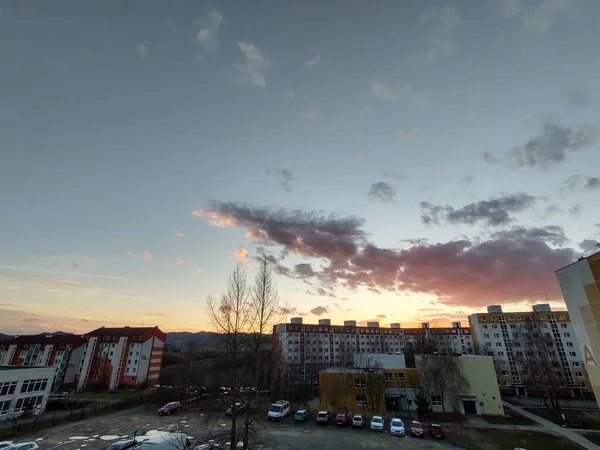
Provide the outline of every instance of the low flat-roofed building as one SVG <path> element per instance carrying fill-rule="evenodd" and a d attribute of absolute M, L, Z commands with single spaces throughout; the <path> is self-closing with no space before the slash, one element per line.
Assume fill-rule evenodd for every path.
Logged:
<path fill-rule="evenodd" d="M 50 393 L 55 375 L 58 368 L 50 366 L 39 367 L 35 366 L 0 366 L 0 421 L 18 417 L 28 412 L 39 414 L 45 410 L 47 401 Z"/>

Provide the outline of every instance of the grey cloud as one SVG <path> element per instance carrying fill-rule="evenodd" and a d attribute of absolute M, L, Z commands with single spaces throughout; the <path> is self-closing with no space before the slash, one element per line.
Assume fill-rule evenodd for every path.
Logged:
<path fill-rule="evenodd" d="M 275 169 L 274 173 L 280 180 L 280 184 L 286 192 L 292 192 L 292 187 L 291 182 L 293 182 L 295 178 L 294 173 L 290 169 L 284 168 L 282 169 Z M 269 170 L 267 170 L 267 174 L 273 173 Z"/>
<path fill-rule="evenodd" d="M 460 183 L 461 185 L 461 187 L 465 188 L 470 187 L 473 183 L 474 181 L 474 177 L 472 176 L 467 176 L 462 178 Z"/>
<path fill-rule="evenodd" d="M 582 208 L 581 205 L 574 205 L 573 207 L 569 208 L 568 213 L 569 211 L 569 214 L 575 217 L 576 217 L 580 216 Z"/>
<path fill-rule="evenodd" d="M 600 141 L 600 128 L 593 126 L 566 127 L 548 121 L 543 124 L 541 132 L 532 138 L 523 145 L 515 148 L 500 158 L 488 153 L 483 154 L 484 160 L 489 163 L 503 162 L 514 168 L 525 167 L 539 167 L 545 169 L 561 163 L 567 159 L 567 154 L 592 147 Z"/>
<path fill-rule="evenodd" d="M 311 264 L 306 263 L 302 263 L 294 266 L 294 271 L 301 277 L 306 278 L 314 276 L 315 274 Z"/>
<path fill-rule="evenodd" d="M 324 296 L 329 297 L 336 298 L 336 295 L 330 290 L 328 290 L 322 287 L 317 287 L 315 291 L 307 290 L 306 291 L 307 294 L 315 296 Z"/>
<path fill-rule="evenodd" d="M 320 316 L 324 314 L 328 313 L 328 309 L 322 306 L 318 306 L 310 310 L 310 313 L 317 316 Z"/>
<path fill-rule="evenodd" d="M 584 239 L 586 240 L 581 241 L 578 245 L 582 250 L 584 253 L 588 253 L 589 254 L 594 253 L 600 250 L 600 245 L 598 241 L 589 239 Z"/>
<path fill-rule="evenodd" d="M 598 177 L 588 177 L 584 185 L 585 190 L 586 189 L 600 189 L 600 178 Z"/>
<path fill-rule="evenodd" d="M 563 182 L 563 186 L 562 191 L 567 191 L 576 189 L 581 187 L 585 189 L 590 190 L 600 189 L 600 177 L 592 177 L 580 175 L 572 175 Z"/>
<path fill-rule="evenodd" d="M 381 181 L 372 184 L 368 192 L 368 197 L 372 200 L 379 200 L 383 202 L 392 202 L 394 199 L 396 194 L 395 190 L 392 186 L 387 183 Z"/>
<path fill-rule="evenodd" d="M 496 226 L 505 225 L 513 221 L 513 214 L 521 212 L 535 204 L 535 197 L 524 193 L 518 193 L 494 198 L 488 200 L 484 200 L 466 205 L 459 209 L 455 209 L 449 205 L 442 206 L 424 202 L 420 203 L 422 214 L 421 218 L 423 223 L 428 224 L 434 223 L 440 225 L 442 220 L 453 224 L 460 223 L 472 225 L 476 223 L 481 222 L 491 226 Z"/>
<path fill-rule="evenodd" d="M 565 95 L 570 104 L 574 106 L 584 107 L 589 106 L 592 104 L 591 94 L 586 90 L 578 88 L 570 88 L 565 91 Z"/>
<path fill-rule="evenodd" d="M 440 303 L 470 307 L 479 307 L 494 303 L 508 303 L 541 298 L 547 293 L 549 300 L 562 299 L 553 271 L 574 261 L 579 253 L 568 247 L 555 248 L 568 240 L 559 226 L 536 228 L 518 227 L 498 232 L 486 238 L 470 239 L 465 238 L 440 243 L 415 245 L 407 249 L 382 248 L 371 243 L 363 229 L 364 221 L 354 216 L 346 217 L 326 215 L 322 212 L 261 208 L 230 202 L 213 202 L 210 209 L 204 212 L 207 220 L 216 225 L 239 227 L 262 236 L 266 245 L 280 245 L 291 256 L 318 259 L 323 267 L 317 270 L 313 264 L 314 285 L 332 292 L 338 288 L 350 289 L 365 288 L 374 292 L 390 292 L 423 293 L 436 296 Z M 298 275 L 295 270 L 286 268 L 281 260 L 276 260 L 281 274 L 297 279 Z"/>

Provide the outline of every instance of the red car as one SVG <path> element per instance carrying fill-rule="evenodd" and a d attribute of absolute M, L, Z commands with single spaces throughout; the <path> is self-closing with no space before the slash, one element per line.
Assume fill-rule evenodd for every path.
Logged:
<path fill-rule="evenodd" d="M 348 415 L 344 414 L 337 414 L 335 418 L 335 424 L 338 425 L 344 426 L 350 423 L 351 422 L 351 418 Z"/>
<path fill-rule="evenodd" d="M 430 436 L 434 438 L 445 439 L 445 434 L 443 429 L 441 425 L 433 423 L 431 423 L 429 427 L 429 432 Z"/>
<path fill-rule="evenodd" d="M 423 438 L 424 436 L 424 431 L 423 427 L 421 423 L 417 421 L 412 421 L 410 428 L 410 433 L 412 437 L 416 437 Z"/>
<path fill-rule="evenodd" d="M 168 403 L 158 410 L 158 414 L 159 416 L 164 415 L 169 415 L 173 413 L 178 412 L 181 410 L 181 403 L 179 402 L 172 402 Z"/>

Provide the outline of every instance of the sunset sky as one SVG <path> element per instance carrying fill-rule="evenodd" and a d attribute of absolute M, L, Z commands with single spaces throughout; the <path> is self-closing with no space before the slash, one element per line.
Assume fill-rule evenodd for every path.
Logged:
<path fill-rule="evenodd" d="M 83 332 L 102 325 L 158 325 L 167 332 L 208 330 L 204 307 L 207 295 L 219 295 L 238 260 L 253 278 L 259 255 L 267 255 L 275 272 L 281 299 L 308 323 L 323 318 L 408 323 L 460 320 L 497 302 L 512 310 L 529 308 L 533 301 L 563 305 L 553 271 L 595 250 L 600 236 L 600 82 L 600 2 L 594 0 L 400 1 L 207 2 L 185 1 L 84 2 L 59 0 L 50 2 L 4 2 L 0 12 L 0 205 L 0 332 L 21 334 L 57 330 Z"/>

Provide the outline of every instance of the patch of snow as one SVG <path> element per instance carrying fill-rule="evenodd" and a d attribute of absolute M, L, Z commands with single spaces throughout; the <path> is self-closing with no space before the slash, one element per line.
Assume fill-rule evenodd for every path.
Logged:
<path fill-rule="evenodd" d="M 92 438 L 97 438 L 100 436 L 98 435 L 93 435 Z"/>
<path fill-rule="evenodd" d="M 45 439 L 43 438 L 37 438 L 36 441 L 37 442 L 43 441 Z"/>
<path fill-rule="evenodd" d="M 84 436 L 72 436 L 74 437 L 69 437 L 69 440 L 75 441 L 76 440 L 84 440 L 89 439 L 88 437 Z"/>
<path fill-rule="evenodd" d="M 109 441 L 118 439 L 120 437 L 117 435 L 102 435 L 104 436 L 100 436 L 100 439 L 105 441 Z"/>

